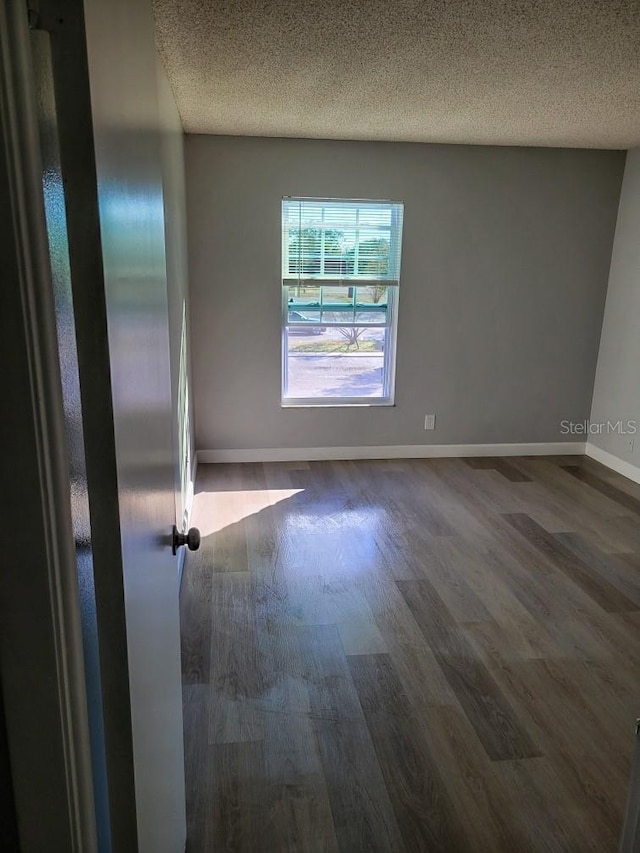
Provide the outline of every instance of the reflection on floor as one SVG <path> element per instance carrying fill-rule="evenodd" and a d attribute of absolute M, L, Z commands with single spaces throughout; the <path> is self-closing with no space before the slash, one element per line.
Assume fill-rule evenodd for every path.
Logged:
<path fill-rule="evenodd" d="M 189 851 L 307 851 L 615 851 L 623 816 L 640 690 L 640 487 L 582 457 L 455 459 L 199 466 L 194 522 L 205 535 L 200 552 L 187 556 L 181 595 Z"/>

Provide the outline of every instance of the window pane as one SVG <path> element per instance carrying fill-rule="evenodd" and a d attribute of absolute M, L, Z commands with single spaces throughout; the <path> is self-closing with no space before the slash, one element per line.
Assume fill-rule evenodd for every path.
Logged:
<path fill-rule="evenodd" d="M 387 278 L 397 283 L 399 275 L 400 251 L 402 224 L 402 205 L 390 202 L 363 202 L 284 199 L 283 204 L 283 277 L 338 277 Z"/>
<path fill-rule="evenodd" d="M 337 324 L 343 323 L 374 324 L 386 324 L 387 317 L 388 290 L 386 286 L 374 285 L 355 287 L 326 287 L 296 285 L 285 288 L 288 308 L 288 322 L 301 322 L 310 321 Z"/>
<path fill-rule="evenodd" d="M 388 301 L 388 288 L 384 285 L 373 285 L 359 286 L 356 293 L 356 301 L 358 305 L 386 305 Z"/>
<path fill-rule="evenodd" d="M 349 398 L 375 398 L 384 396 L 384 355 L 386 343 L 386 329 L 361 327 L 351 328 L 319 327 L 315 334 L 306 336 L 293 334 L 291 328 L 286 331 L 286 351 L 288 383 L 287 397 L 296 399 Z"/>
<path fill-rule="evenodd" d="M 360 226 L 387 227 L 388 229 L 391 225 L 391 207 L 379 204 L 359 206 L 359 222 Z"/>
<path fill-rule="evenodd" d="M 293 275 L 318 275 L 321 271 L 321 230 L 309 228 L 294 228 L 289 231 L 289 273 Z"/>
<path fill-rule="evenodd" d="M 374 306 L 369 307 L 365 310 L 357 310 L 355 314 L 355 322 L 359 324 L 374 325 L 387 323 L 387 316 L 386 305 Z"/>
<path fill-rule="evenodd" d="M 352 204 L 329 203 L 325 208 L 324 220 L 327 227 L 337 230 L 354 230 L 357 223 L 357 206 Z"/>
<path fill-rule="evenodd" d="M 356 317 L 355 322 L 371 324 L 374 323 L 387 323 L 388 295 L 388 287 L 379 285 L 359 286 L 356 291 Z"/>
<path fill-rule="evenodd" d="M 323 274 L 328 276 L 343 277 L 349 275 L 353 275 L 354 270 L 353 263 L 353 256 L 349 257 L 348 248 L 347 236 L 343 230 L 327 227 L 324 232 L 324 261 Z"/>
<path fill-rule="evenodd" d="M 364 401 L 387 403 L 393 395 L 393 382 L 397 287 L 399 283 L 403 206 L 392 201 L 284 198 L 282 207 L 283 361 L 283 399 L 290 402 L 345 403 Z"/>
<path fill-rule="evenodd" d="M 308 325 L 314 323 L 321 323 L 321 311 L 313 311 L 305 310 L 304 312 L 293 308 L 289 305 L 288 312 L 288 323 L 293 324 L 304 324 Z"/>
<path fill-rule="evenodd" d="M 358 252 L 358 275 L 374 277 L 383 277 L 389 274 L 389 258 L 390 238 L 389 233 L 368 231 L 361 231 Z"/>
<path fill-rule="evenodd" d="M 295 285 L 286 288 L 287 303 L 294 308 L 304 308 L 309 306 L 314 307 L 319 307 L 321 295 L 321 288 L 317 286 L 311 286 Z"/>
<path fill-rule="evenodd" d="M 328 307 L 338 306 L 338 308 L 346 306 L 353 306 L 354 298 L 356 288 L 348 286 L 324 286 L 322 289 L 322 298 L 323 306 Z"/>
<path fill-rule="evenodd" d="M 327 323 L 354 323 L 354 309 L 355 287 L 328 287 L 326 286 L 322 288 L 322 313 L 323 321 Z"/>

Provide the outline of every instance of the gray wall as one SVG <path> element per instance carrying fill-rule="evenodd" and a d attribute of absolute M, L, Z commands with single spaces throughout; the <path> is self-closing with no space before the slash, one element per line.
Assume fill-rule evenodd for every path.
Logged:
<path fill-rule="evenodd" d="M 624 156 L 621 152 L 187 136 L 186 149 L 193 376 L 197 449 L 563 441 L 560 425 L 562 419 L 584 420 L 589 414 Z M 403 253 L 398 328 L 396 407 L 389 408 L 284 409 L 280 408 L 280 200 L 283 195 L 395 199 L 405 202 Z M 424 413 L 437 413 L 436 431 L 424 432 Z"/>
<path fill-rule="evenodd" d="M 640 424 L 640 148 L 628 152 L 620 202 L 596 376 L 591 417 L 592 426 L 600 423 L 635 420 Z M 636 466 L 640 465 L 640 437 L 612 432 L 611 434 L 591 435 L 590 441 L 599 447 Z M 629 446 L 632 438 L 634 442 L 634 450 Z"/>

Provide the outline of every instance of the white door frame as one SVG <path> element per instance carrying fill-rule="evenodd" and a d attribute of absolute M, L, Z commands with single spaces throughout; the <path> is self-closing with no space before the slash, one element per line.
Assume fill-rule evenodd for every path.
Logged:
<path fill-rule="evenodd" d="M 7 0 L 0 8 L 0 107 L 4 155 L 0 159 L 0 195 L 9 214 L 0 231 L 0 259 L 3 275 L 0 309 L 0 342 L 4 381 L 2 514 L 5 526 L 0 599 L 1 630 L 0 665 L 12 777 L 21 849 L 24 853 L 53 849 L 92 853 L 97 849 L 75 550 L 72 527 L 69 470 L 53 298 L 42 194 L 37 118 L 33 96 L 27 11 L 23 0 Z"/>

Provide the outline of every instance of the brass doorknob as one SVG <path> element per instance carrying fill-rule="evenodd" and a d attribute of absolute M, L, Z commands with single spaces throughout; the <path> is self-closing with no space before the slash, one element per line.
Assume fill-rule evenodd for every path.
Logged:
<path fill-rule="evenodd" d="M 201 535 L 198 528 L 192 527 L 186 533 L 180 532 L 174 524 L 173 528 L 172 543 L 172 552 L 175 556 L 179 547 L 186 545 L 190 551 L 195 551 L 199 549 L 201 541 Z"/>

